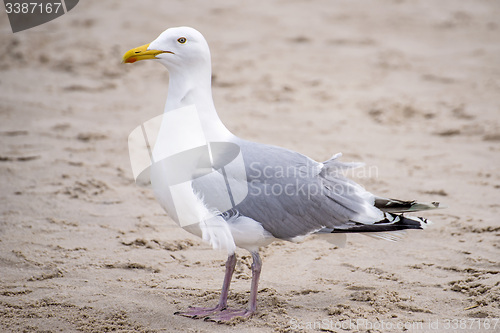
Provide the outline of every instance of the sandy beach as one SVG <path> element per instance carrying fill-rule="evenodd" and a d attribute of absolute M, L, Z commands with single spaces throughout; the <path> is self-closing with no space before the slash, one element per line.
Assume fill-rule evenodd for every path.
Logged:
<path fill-rule="evenodd" d="M 0 10 L 0 97 L 0 332 L 14 332 L 500 332 L 500 12 L 500 3 L 493 1 L 376 0 L 372 1 L 256 1 L 230 4 L 224 1 L 152 1 L 84 0 L 64 16 L 38 27 L 13 34 L 5 11 Z M 154 60 L 121 65 L 121 57 L 128 49 L 151 42 L 165 29 L 175 26 L 192 26 L 205 35 L 212 52 L 214 100 L 221 119 L 232 132 L 244 139 L 286 147 L 322 162 L 341 151 L 343 160 L 366 163 L 350 175 L 370 192 L 391 198 L 442 202 L 447 208 L 419 214 L 434 222 L 426 231 L 410 231 L 401 242 L 388 242 L 360 235 L 349 236 L 346 248 L 338 248 L 314 236 L 300 244 L 278 241 L 262 249 L 263 268 L 259 287 L 258 312 L 249 320 L 222 325 L 172 315 L 190 306 L 213 306 L 218 300 L 227 253 L 212 250 L 209 244 L 179 228 L 158 205 L 150 188 L 135 185 L 131 169 L 126 138 L 135 127 L 163 112 L 168 84 L 168 72 Z M 238 260 L 228 305 L 244 307 L 249 297 L 251 255 L 238 248 Z"/>

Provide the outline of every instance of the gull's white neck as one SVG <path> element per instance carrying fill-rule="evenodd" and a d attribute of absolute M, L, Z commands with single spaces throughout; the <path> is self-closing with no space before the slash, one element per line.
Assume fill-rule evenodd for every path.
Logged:
<path fill-rule="evenodd" d="M 192 67 L 189 71 L 183 70 L 169 69 L 169 83 L 168 94 L 164 112 L 169 112 L 180 108 L 195 105 L 206 136 L 209 141 L 225 141 L 230 139 L 234 135 L 224 126 L 217 113 L 213 102 L 211 84 L 211 72 L 210 68 L 200 68 L 196 70 Z"/>

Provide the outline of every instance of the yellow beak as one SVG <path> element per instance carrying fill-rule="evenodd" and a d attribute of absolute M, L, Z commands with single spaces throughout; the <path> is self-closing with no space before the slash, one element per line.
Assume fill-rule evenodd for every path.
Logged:
<path fill-rule="evenodd" d="M 122 62 L 125 63 L 133 63 L 137 61 L 148 59 L 155 59 L 157 54 L 166 53 L 174 53 L 169 51 L 153 50 L 148 50 L 148 48 L 150 44 L 146 44 L 133 49 L 132 49 L 128 51 L 123 55 Z"/>

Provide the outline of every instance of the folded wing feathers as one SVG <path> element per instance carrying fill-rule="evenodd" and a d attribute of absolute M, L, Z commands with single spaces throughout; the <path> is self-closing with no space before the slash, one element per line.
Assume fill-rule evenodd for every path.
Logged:
<path fill-rule="evenodd" d="M 350 225 L 346 225 L 338 228 L 335 228 L 330 232 L 335 233 L 364 233 L 397 232 L 408 229 L 423 229 L 431 222 L 424 218 L 420 217 L 405 216 L 389 213 L 384 213 L 385 218 L 372 224 L 354 223 Z M 382 238 L 379 235 L 378 238 Z M 386 239 L 388 237 L 382 237 Z"/>

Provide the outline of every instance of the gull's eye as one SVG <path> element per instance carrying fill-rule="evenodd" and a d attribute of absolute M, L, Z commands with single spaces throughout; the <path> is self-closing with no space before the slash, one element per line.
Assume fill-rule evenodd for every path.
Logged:
<path fill-rule="evenodd" d="M 188 40 L 184 37 L 181 37 L 177 39 L 178 42 L 182 44 L 183 44 Z"/>

